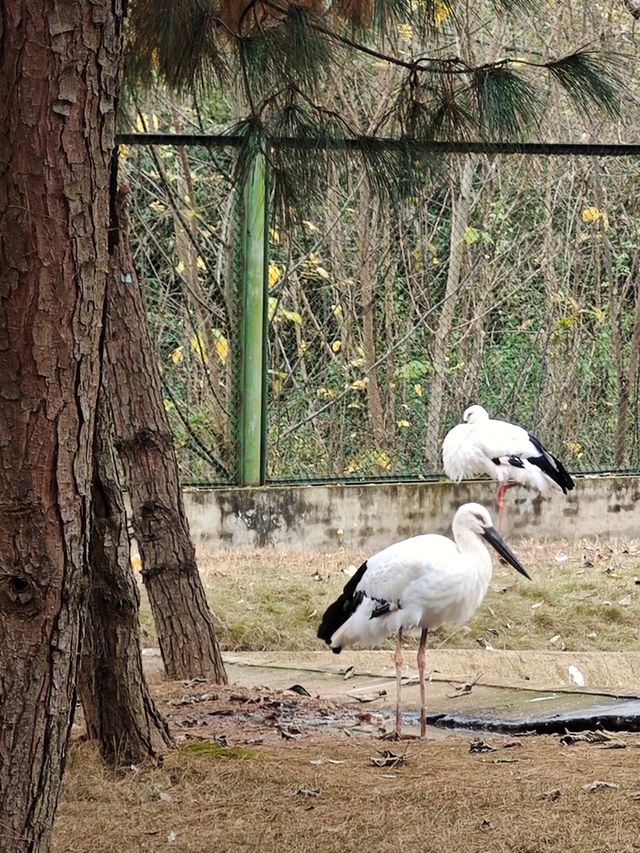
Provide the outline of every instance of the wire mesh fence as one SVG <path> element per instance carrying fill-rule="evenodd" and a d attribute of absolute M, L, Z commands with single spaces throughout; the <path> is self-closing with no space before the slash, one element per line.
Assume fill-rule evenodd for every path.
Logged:
<path fill-rule="evenodd" d="M 638 385 L 640 350 L 639 219 L 634 206 L 640 186 L 639 159 L 632 157 L 448 155 L 440 156 L 422 186 L 408 198 L 390 203 L 374 193 L 363 171 L 335 164 L 323 199 L 297 211 L 296 224 L 270 228 L 267 270 L 268 326 L 266 478 L 269 482 L 432 477 L 441 473 L 440 447 L 445 434 L 471 402 L 483 403 L 491 415 L 527 425 L 574 471 L 632 470 L 639 468 Z M 129 149 L 129 176 L 133 195 L 132 229 L 159 358 L 185 482 L 233 483 L 237 460 L 238 323 L 241 262 L 233 252 L 236 224 L 231 149 Z"/>
<path fill-rule="evenodd" d="M 237 422 L 237 399 L 240 257 L 237 248 L 232 170 L 234 153 L 223 145 L 215 149 L 163 145 L 150 147 L 133 145 L 121 147 L 122 171 L 130 186 L 131 239 L 137 268 L 143 283 L 149 323 L 163 377 L 164 402 L 175 437 L 182 480 L 191 483 L 207 482 L 234 483 L 238 455 Z"/>
<path fill-rule="evenodd" d="M 359 178 L 337 180 L 324 210 L 309 211 L 306 226 L 280 246 L 282 275 L 273 290 L 280 292 L 283 311 L 272 320 L 270 432 L 270 477 L 419 476 L 440 472 L 439 449 L 444 435 L 470 402 L 481 402 L 493 415 L 528 425 L 576 471 L 638 466 L 638 220 L 628 200 L 637 196 L 638 161 L 627 159 L 484 157 L 448 158 L 419 196 L 394 209 L 381 210 Z M 281 271 L 272 265 L 272 282 Z"/>

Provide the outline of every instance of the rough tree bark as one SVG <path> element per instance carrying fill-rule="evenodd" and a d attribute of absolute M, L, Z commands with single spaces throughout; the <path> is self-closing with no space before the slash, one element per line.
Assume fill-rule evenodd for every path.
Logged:
<path fill-rule="evenodd" d="M 142 296 L 135 272 L 127 235 L 127 222 L 124 198 L 127 193 L 121 192 L 119 198 L 120 237 L 117 249 L 118 259 L 107 285 L 107 313 L 105 343 L 105 377 L 112 393 L 116 447 L 123 462 L 131 502 L 134 533 L 139 546 L 143 569 L 142 574 L 148 593 L 166 673 L 172 679 L 204 676 L 218 683 L 226 683 L 226 676 L 212 618 L 199 575 L 180 488 L 174 444 L 163 402 L 160 376 L 148 330 Z"/>
<path fill-rule="evenodd" d="M 108 251 L 109 165 L 114 142 L 116 88 L 121 52 L 122 5 L 119 1 L 14 0 L 0 6 L 0 344 L 0 688 L 0 851 L 47 851 L 76 699 L 76 677 L 85 594 L 94 414 L 99 372 L 99 346 Z"/>
<path fill-rule="evenodd" d="M 102 756 L 112 766 L 136 764 L 156 760 L 172 744 L 167 726 L 157 710 L 149 693 L 143 673 L 139 634 L 139 594 L 131 567 L 125 507 L 118 479 L 114 451 L 107 390 L 103 387 L 99 393 L 94 447 L 94 470 L 91 514 L 89 620 L 85 638 L 91 654 L 91 685 L 93 693 L 93 721 Z"/>

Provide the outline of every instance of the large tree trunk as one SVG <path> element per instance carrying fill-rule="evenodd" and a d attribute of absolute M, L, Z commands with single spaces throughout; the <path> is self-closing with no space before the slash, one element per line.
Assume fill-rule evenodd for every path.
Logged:
<path fill-rule="evenodd" d="M 93 741 L 99 737 L 99 729 L 98 710 L 96 700 L 96 690 L 94 673 L 92 631 L 90 610 L 90 606 L 86 609 L 84 624 L 84 631 L 81 645 L 82 649 L 79 664 L 77 689 L 84 715 L 86 732 L 86 738 Z"/>
<path fill-rule="evenodd" d="M 108 252 L 109 164 L 114 141 L 115 96 L 121 51 L 122 8 L 119 0 L 80 2 L 53 0 L 14 0 L 0 6 L 0 370 L 0 808 L 0 851 L 47 851 L 76 699 L 76 678 L 85 594 L 94 415 L 99 372 L 99 343 Z"/>
<path fill-rule="evenodd" d="M 148 593 L 166 673 L 172 679 L 204 676 L 218 683 L 226 683 L 226 676 L 211 615 L 199 575 L 180 488 L 176 454 L 163 400 L 160 377 L 148 330 L 142 296 L 136 276 L 128 240 L 124 197 L 122 193 L 119 206 L 121 228 L 118 248 L 118 259 L 108 283 L 106 334 L 106 380 L 112 392 L 116 447 L 123 462 L 131 501 L 133 529 L 139 546 L 143 570 L 142 574 Z"/>
<path fill-rule="evenodd" d="M 118 480 L 112 441 L 112 432 L 106 389 L 102 388 L 99 396 L 94 448 L 94 472 L 90 548 L 91 582 L 89 601 L 89 635 L 87 639 L 91 654 L 91 685 L 93 690 L 94 722 L 103 757 L 111 766 L 137 764 L 156 760 L 172 743 L 166 724 L 155 707 L 144 678 L 139 637 L 139 594 L 131 567 L 125 508 Z"/>

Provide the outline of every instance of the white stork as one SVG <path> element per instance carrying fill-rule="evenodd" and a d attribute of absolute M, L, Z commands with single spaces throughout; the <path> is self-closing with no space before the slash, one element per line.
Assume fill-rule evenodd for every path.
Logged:
<path fill-rule="evenodd" d="M 401 644 L 403 631 L 421 631 L 417 659 L 420 687 L 421 738 L 426 732 L 425 675 L 425 648 L 428 631 L 449 623 L 460 626 L 468 620 L 484 599 L 492 576 L 491 557 L 485 545 L 486 541 L 519 572 L 529 579 L 526 571 L 493 527 L 490 515 L 480 504 L 468 503 L 458 508 L 452 523 L 453 538 L 432 534 L 420 535 L 395 543 L 366 560 L 345 586 L 341 596 L 326 609 L 317 636 L 326 642 L 335 654 L 352 645 L 375 646 L 392 634 L 396 635 L 395 665 L 396 669 L 396 736 L 401 734 L 400 691 L 403 660 Z"/>
<path fill-rule="evenodd" d="M 513 486 L 521 485 L 545 495 L 554 490 L 560 490 L 564 493 L 574 488 L 574 482 L 562 463 L 545 448 L 539 440 L 522 427 L 503 421 L 490 419 L 488 413 L 482 406 L 472 405 L 464 412 L 462 422 L 449 431 L 444 440 L 442 448 L 444 470 L 448 478 L 457 483 L 465 478 L 486 474 L 499 484 L 496 499 L 498 510 L 498 529 L 502 531 L 502 524 L 506 491 Z"/>

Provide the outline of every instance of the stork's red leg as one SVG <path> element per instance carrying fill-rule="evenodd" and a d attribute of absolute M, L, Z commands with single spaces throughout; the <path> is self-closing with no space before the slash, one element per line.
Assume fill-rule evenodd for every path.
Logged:
<path fill-rule="evenodd" d="M 402 724 L 400 707 L 401 695 L 401 683 L 403 663 L 403 657 L 401 645 L 402 635 L 402 628 L 399 628 L 396 639 L 395 661 L 396 673 L 396 687 L 397 691 L 396 710 L 396 722 L 395 726 L 397 739 L 401 737 L 401 732 Z"/>
<path fill-rule="evenodd" d="M 499 486 L 496 496 L 496 502 L 498 511 L 497 530 L 502 536 L 503 532 L 503 525 L 505 505 L 506 505 L 505 495 L 508 489 L 512 488 L 519 484 L 515 483 L 510 483 L 508 484 L 503 484 Z"/>
<path fill-rule="evenodd" d="M 425 651 L 428 629 L 424 628 L 422 631 L 419 643 L 417 658 L 417 662 L 419 675 L 420 693 L 420 737 L 424 738 L 426 734 L 426 696 L 425 673 Z"/>

